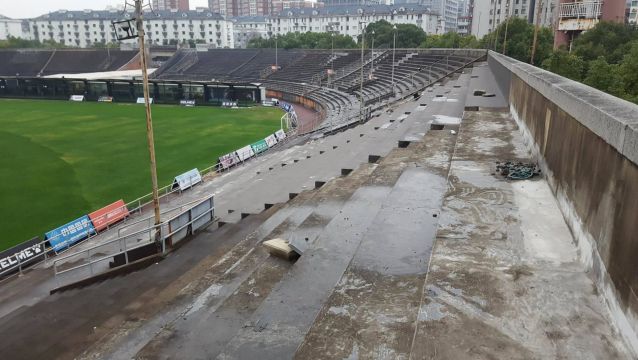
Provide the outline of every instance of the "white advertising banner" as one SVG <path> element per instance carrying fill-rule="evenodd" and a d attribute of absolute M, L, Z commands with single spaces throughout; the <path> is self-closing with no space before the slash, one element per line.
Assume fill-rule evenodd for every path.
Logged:
<path fill-rule="evenodd" d="M 144 97 L 138 97 L 137 100 L 137 104 L 145 104 L 145 102 Z M 150 99 L 149 97 L 149 103 L 152 104 L 154 103 L 152 96 Z"/>
<path fill-rule="evenodd" d="M 196 168 L 177 176 L 174 178 L 173 187 L 174 188 L 177 186 L 181 190 L 185 190 L 189 188 L 202 181 L 201 175 L 197 168 Z"/>
<path fill-rule="evenodd" d="M 274 135 L 270 135 L 264 139 L 267 144 L 269 148 L 274 146 L 278 142 L 276 137 Z"/>
<path fill-rule="evenodd" d="M 234 152 L 227 154 L 220 157 L 219 158 L 219 162 L 221 165 L 223 169 L 225 169 L 229 168 L 239 162 L 240 162 L 238 155 Z"/>
<path fill-rule="evenodd" d="M 244 147 L 237 150 L 236 153 L 241 162 L 254 156 L 254 152 L 251 146 L 249 145 L 248 145 Z"/>
<path fill-rule="evenodd" d="M 80 102 L 84 101 L 84 95 L 71 95 L 69 100 L 71 101 L 75 101 Z"/>
<path fill-rule="evenodd" d="M 281 129 L 276 132 L 275 131 L 275 135 L 278 141 L 280 141 L 286 138 L 286 133 L 282 130 Z"/>

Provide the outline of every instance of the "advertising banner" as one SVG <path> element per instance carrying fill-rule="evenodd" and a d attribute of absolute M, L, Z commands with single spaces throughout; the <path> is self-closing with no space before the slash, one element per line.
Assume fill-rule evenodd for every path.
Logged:
<path fill-rule="evenodd" d="M 112 103 L 113 101 L 113 97 L 109 96 L 101 96 L 98 98 L 98 102 L 103 102 Z"/>
<path fill-rule="evenodd" d="M 174 178 L 173 187 L 174 188 L 178 187 L 181 190 L 185 190 L 189 188 L 202 181 L 201 175 L 197 168 L 196 168 L 177 176 Z"/>
<path fill-rule="evenodd" d="M 254 152 L 251 146 L 249 145 L 237 150 L 236 153 L 240 161 L 244 161 L 254 156 Z"/>
<path fill-rule="evenodd" d="M 91 234 L 96 233 L 92 223 L 87 215 L 85 215 L 77 219 L 62 226 L 50 231 L 45 234 L 45 240 L 48 240 L 51 247 L 57 252 L 66 248 L 86 238 Z"/>
<path fill-rule="evenodd" d="M 282 102 L 281 101 L 280 106 L 285 112 L 291 112 L 293 106 L 287 103 Z"/>
<path fill-rule="evenodd" d="M 265 140 L 260 140 L 250 145 L 253 150 L 254 154 L 258 154 L 262 152 L 263 152 L 269 148 L 267 142 L 266 144 Z"/>
<path fill-rule="evenodd" d="M 123 200 L 119 200 L 103 208 L 93 212 L 88 215 L 93 224 L 96 231 L 100 231 L 105 228 L 129 216 L 129 212 Z"/>
<path fill-rule="evenodd" d="M 180 100 L 180 105 L 188 107 L 191 107 L 196 105 L 196 101 L 195 100 L 191 100 L 183 99 L 185 100 Z"/>
<path fill-rule="evenodd" d="M 42 255 L 44 251 L 40 243 L 41 241 L 39 237 L 35 237 L 35 238 L 15 246 L 0 253 L 0 273 L 4 272 L 12 268 L 17 270 L 19 264 L 23 268 L 34 263 L 39 255 Z M 8 272 L 4 275 L 14 272 Z"/>
<path fill-rule="evenodd" d="M 80 102 L 84 101 L 84 95 L 71 95 L 69 100 L 72 101 Z"/>
<path fill-rule="evenodd" d="M 278 143 L 277 138 L 273 135 L 269 135 L 269 136 L 264 139 L 264 140 L 267 144 L 269 148 L 272 147 Z"/>
<path fill-rule="evenodd" d="M 286 133 L 282 130 L 281 129 L 276 132 L 275 131 L 275 135 L 278 141 L 280 141 L 286 138 Z"/>
<path fill-rule="evenodd" d="M 137 100 L 137 104 L 145 104 L 145 102 L 144 97 L 138 97 Z M 154 103 L 152 96 L 150 99 L 149 97 L 149 103 L 152 104 Z"/>
<path fill-rule="evenodd" d="M 239 162 L 240 162 L 238 155 L 234 152 L 227 154 L 220 157 L 219 158 L 219 164 L 220 162 L 222 168 L 225 169 L 229 168 Z"/>

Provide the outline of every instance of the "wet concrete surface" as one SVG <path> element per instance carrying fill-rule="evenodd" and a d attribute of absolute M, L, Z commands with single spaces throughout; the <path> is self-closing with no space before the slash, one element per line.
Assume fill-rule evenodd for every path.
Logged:
<path fill-rule="evenodd" d="M 581 263 L 577 261 L 575 244 L 546 181 L 540 178 L 517 182 L 508 181 L 494 174 L 496 161 L 517 160 L 531 160 L 515 123 L 508 113 L 500 111 L 467 112 L 460 129 L 455 154 L 451 163 L 447 189 L 423 295 L 411 358 L 478 359 L 616 359 L 631 358 L 609 318 L 609 312 Z"/>
<path fill-rule="evenodd" d="M 492 176 L 495 159 L 528 159 L 512 118 L 500 111 L 466 112 L 468 84 L 472 81 L 469 71 L 457 79 L 424 91 L 421 99 L 408 101 L 360 126 L 320 139 L 296 142 L 214 178 L 170 200 L 175 205 L 215 192 L 216 214 L 229 223 L 220 228 L 209 227 L 164 260 L 148 268 L 81 289 L 45 297 L 41 292 L 51 281 L 44 266 L 11 281 L 0 305 L 0 352 L 3 358 L 168 359 L 359 359 L 628 358 L 626 351 L 610 323 L 603 303 L 575 257 L 570 235 L 543 179 L 513 183 Z M 305 250 L 295 263 L 271 257 L 259 243 L 277 237 L 289 239 Z M 498 107 L 503 97 L 488 100 L 483 106 Z M 443 130 L 430 130 L 430 123 L 442 120 Z M 368 163 L 369 155 L 382 156 L 377 163 Z M 254 214 L 240 221 L 241 213 Z M 326 182 L 315 190 L 315 181 Z M 276 204 L 264 212 L 264 204 Z M 343 176 L 341 169 L 354 169 Z"/>

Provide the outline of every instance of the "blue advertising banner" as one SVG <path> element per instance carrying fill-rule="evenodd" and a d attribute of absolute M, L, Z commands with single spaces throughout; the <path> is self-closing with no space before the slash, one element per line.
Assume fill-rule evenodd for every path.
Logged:
<path fill-rule="evenodd" d="M 85 215 L 77 219 L 62 226 L 50 231 L 45 234 L 45 240 L 48 240 L 51 247 L 57 252 L 70 246 L 86 238 L 91 234 L 96 233 L 92 223 L 87 215 Z"/>
<path fill-rule="evenodd" d="M 292 108 L 293 109 L 292 105 L 291 105 L 287 103 L 282 103 L 284 102 L 280 103 L 280 107 L 286 112 L 291 112 Z"/>

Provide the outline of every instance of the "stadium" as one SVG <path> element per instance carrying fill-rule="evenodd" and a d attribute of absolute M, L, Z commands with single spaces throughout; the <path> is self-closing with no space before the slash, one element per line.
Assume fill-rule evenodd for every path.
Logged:
<path fill-rule="evenodd" d="M 6 359 L 62 358 L 149 359 L 474 359 L 509 358 L 632 359 L 638 346 L 635 293 L 635 214 L 638 202 L 637 106 L 576 82 L 486 49 L 179 49 L 154 45 L 144 51 L 111 49 L 0 49 L 0 161 L 2 233 L 0 263 L 0 351 Z M 153 201 L 147 134 L 154 134 L 159 208 Z M 148 102 L 154 131 L 147 128 L 142 65 L 148 59 Z"/>

